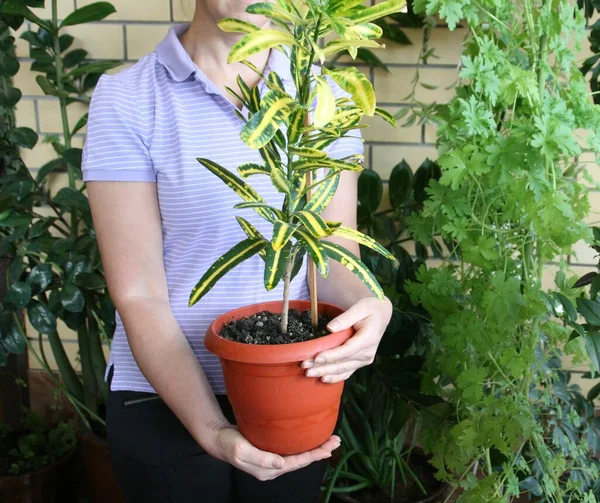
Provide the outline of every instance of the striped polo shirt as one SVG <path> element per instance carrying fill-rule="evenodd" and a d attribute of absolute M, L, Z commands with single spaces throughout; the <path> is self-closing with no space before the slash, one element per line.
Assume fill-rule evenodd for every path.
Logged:
<path fill-rule="evenodd" d="M 174 315 L 205 373 L 214 393 L 225 394 L 225 388 L 219 359 L 205 349 L 203 342 L 206 329 L 215 318 L 228 311 L 249 304 L 282 299 L 283 281 L 273 291 L 266 291 L 263 282 L 264 264 L 258 255 L 242 263 L 223 277 L 204 298 L 189 308 L 188 301 L 191 290 L 214 261 L 246 236 L 235 219 L 236 214 L 244 217 L 269 239 L 273 227 L 250 209 L 233 209 L 242 200 L 219 179 L 197 162 L 196 157 L 208 158 L 235 172 L 238 165 L 249 162 L 262 163 L 259 153 L 247 147 L 239 137 L 244 122 L 235 114 L 235 107 L 212 81 L 198 68 L 180 43 L 179 37 L 189 26 L 185 24 L 173 26 L 154 50 L 131 67 L 111 76 L 102 75 L 92 97 L 82 163 L 83 181 L 135 181 L 156 183 L 163 232 L 163 256 L 170 303 Z M 155 392 L 140 370 L 131 351 L 121 318 L 116 312 L 116 328 L 106 372 L 113 365 L 114 371 L 111 389 Z M 280 51 L 270 50 L 266 71 L 274 70 L 280 75 L 289 93 L 294 89 L 287 56 Z M 247 181 L 270 205 L 281 206 L 284 196 L 274 189 L 268 177 L 252 176 Z M 363 152 L 362 141 L 358 135 L 337 140 L 329 149 L 329 156 L 336 158 Z M 305 263 L 291 285 L 291 299 L 309 299 Z M 340 88 L 330 81 L 336 97 L 347 96 Z M 262 81 L 259 86 L 262 95 L 268 90 Z"/>

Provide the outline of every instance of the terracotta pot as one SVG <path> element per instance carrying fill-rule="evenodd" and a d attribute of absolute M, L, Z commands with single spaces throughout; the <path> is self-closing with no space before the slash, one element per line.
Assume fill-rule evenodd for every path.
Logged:
<path fill-rule="evenodd" d="M 303 360 L 313 358 L 320 352 L 340 346 L 353 335 L 353 330 L 349 329 L 312 340 L 298 343 L 271 345 L 255 345 L 229 341 L 217 335 L 226 323 L 264 311 L 281 314 L 282 302 L 269 302 L 244 307 L 226 313 L 215 320 L 207 330 L 205 344 L 208 350 L 220 357 L 228 396 L 232 406 L 240 432 L 254 445 L 260 449 L 284 455 L 303 452 L 321 446 L 332 434 L 337 420 L 344 383 L 326 384 L 315 378 L 307 378 L 300 364 Z M 319 302 L 319 313 L 333 318 L 344 312 L 340 307 Z M 302 311 L 310 309 L 310 301 L 290 301 L 290 307 Z"/>
<path fill-rule="evenodd" d="M 85 471 L 86 491 L 90 503 L 127 503 L 112 468 L 108 452 L 108 447 L 106 439 L 100 437 L 92 432 L 86 430 L 78 432 Z"/>
<path fill-rule="evenodd" d="M 55 503 L 57 490 L 58 472 L 65 463 L 70 455 L 70 454 L 53 464 L 45 467 L 35 472 L 19 475 L 12 475 L 0 476 L 0 502 L 5 503 Z"/>

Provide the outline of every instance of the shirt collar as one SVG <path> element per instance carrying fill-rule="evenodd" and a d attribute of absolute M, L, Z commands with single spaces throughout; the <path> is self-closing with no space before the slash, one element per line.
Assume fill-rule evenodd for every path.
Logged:
<path fill-rule="evenodd" d="M 191 74 L 196 74 L 200 80 L 206 82 L 208 79 L 192 60 L 189 55 L 180 42 L 179 38 L 188 28 L 190 24 L 178 24 L 171 27 L 166 36 L 162 41 L 158 43 L 155 50 L 159 61 L 167 70 L 172 78 L 178 82 L 185 81 Z M 293 84 L 293 80 L 290 70 L 290 62 L 288 54 L 289 49 L 285 48 L 285 54 L 278 50 L 271 49 L 265 70 L 265 76 L 271 71 L 276 71 L 282 80 Z"/>

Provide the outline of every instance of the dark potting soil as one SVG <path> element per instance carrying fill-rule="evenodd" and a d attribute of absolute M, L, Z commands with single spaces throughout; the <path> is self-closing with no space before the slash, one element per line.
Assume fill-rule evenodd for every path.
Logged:
<path fill-rule="evenodd" d="M 281 314 L 272 313 L 267 311 L 263 311 L 242 319 L 232 321 L 223 326 L 219 335 L 224 338 L 236 342 L 264 345 L 286 344 L 306 341 L 322 337 L 330 333 L 326 326 L 328 322 L 333 319 L 319 314 L 318 327 L 315 331 L 312 326 L 310 310 L 300 312 L 295 309 L 290 309 L 288 317 L 288 334 L 282 334 L 280 329 L 281 319 Z"/>

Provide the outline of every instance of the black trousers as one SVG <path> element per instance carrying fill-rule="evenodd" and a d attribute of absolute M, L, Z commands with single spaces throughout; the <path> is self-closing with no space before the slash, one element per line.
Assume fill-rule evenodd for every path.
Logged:
<path fill-rule="evenodd" d="M 107 435 L 110 459 L 119 483 L 129 503 L 317 503 L 328 460 L 319 461 L 299 470 L 285 474 L 271 481 L 260 481 L 248 474 L 206 453 L 197 443 L 176 416 L 157 394 L 132 391 L 109 391 L 107 403 Z M 225 415 L 231 423 L 235 423 L 233 412 L 226 395 L 216 395 Z M 111 368 L 109 383 L 112 378 Z"/>

